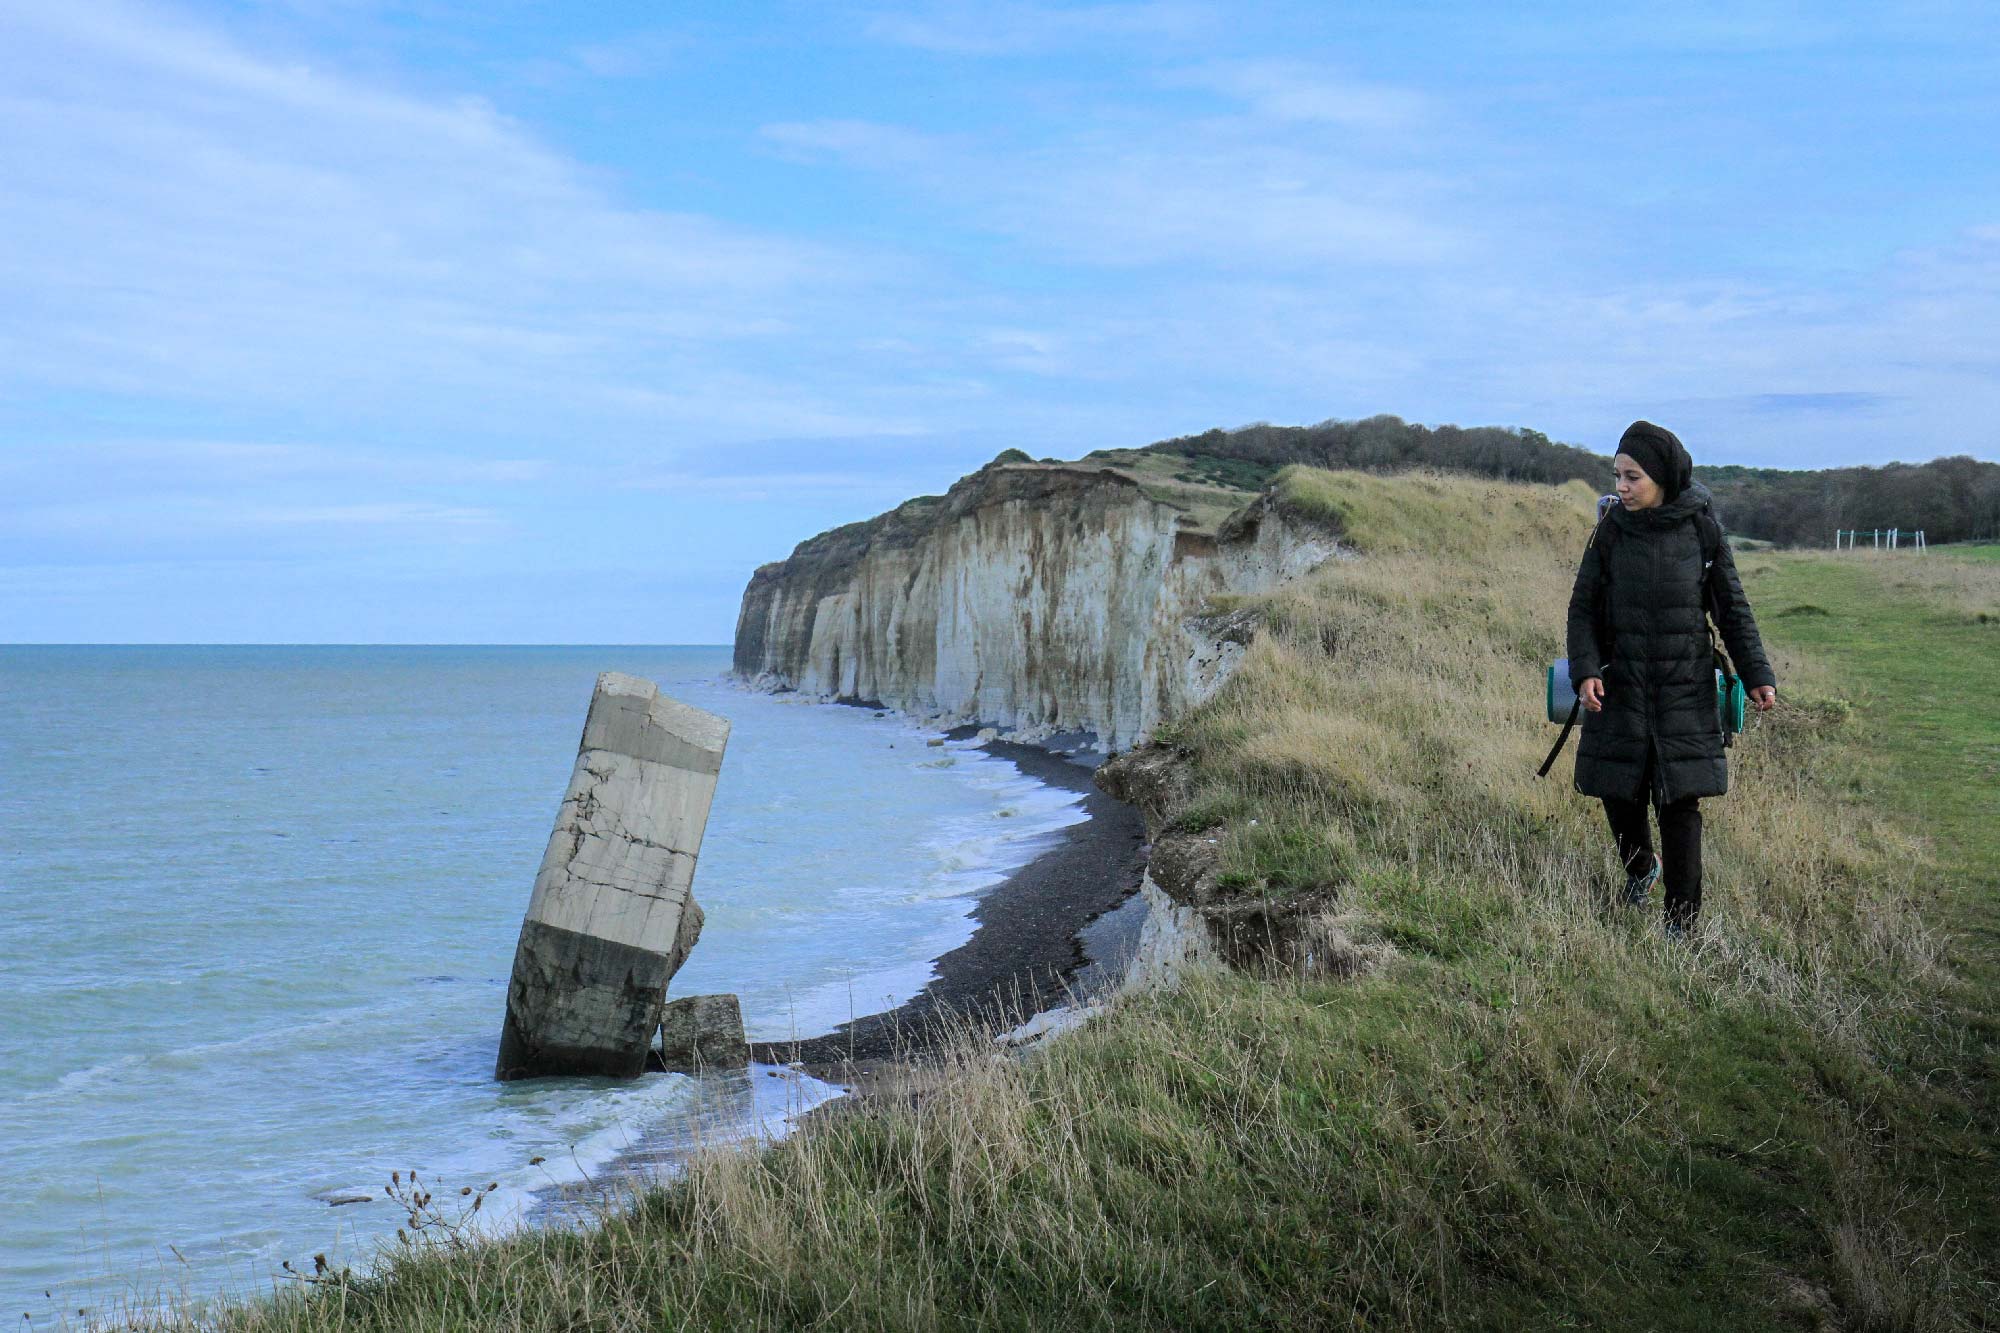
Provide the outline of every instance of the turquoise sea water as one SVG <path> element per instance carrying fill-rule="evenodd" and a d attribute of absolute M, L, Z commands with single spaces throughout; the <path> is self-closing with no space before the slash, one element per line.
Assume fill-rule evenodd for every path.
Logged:
<path fill-rule="evenodd" d="M 499 1181 L 494 1213 L 529 1214 L 538 1191 L 589 1176 L 645 1135 L 672 1137 L 700 1105 L 741 1133 L 833 1092 L 787 1070 L 704 1086 L 680 1076 L 494 1084 L 491 1075 L 516 933 L 570 767 L 596 672 L 615 669 L 655 679 L 672 696 L 731 718 L 734 728 L 695 883 L 708 925 L 672 993 L 738 992 L 753 1038 L 808 1036 L 907 999 L 929 979 L 929 960 L 969 938 L 974 897 L 1083 816 L 1075 798 L 965 746 L 932 747 L 902 719 L 746 691 L 725 680 L 727 648 L 0 647 L 0 1190 L 0 1321 L 29 1328 L 165 1297 L 268 1289 L 281 1260 L 363 1263 L 402 1216 L 379 1196 L 390 1171 L 416 1169 L 450 1187 Z"/>

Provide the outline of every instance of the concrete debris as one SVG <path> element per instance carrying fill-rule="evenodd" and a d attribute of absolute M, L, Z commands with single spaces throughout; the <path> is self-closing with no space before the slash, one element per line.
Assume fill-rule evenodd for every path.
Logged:
<path fill-rule="evenodd" d="M 693 875 L 729 733 L 728 721 L 663 696 L 651 681 L 605 672 L 597 681 L 573 774 L 537 877 L 518 942 L 496 1072 L 501 1080 L 562 1074 L 634 1077 L 641 1073 L 661 1015 L 666 986 L 698 939 L 703 915 L 690 894 Z"/>
<path fill-rule="evenodd" d="M 750 1055 L 737 995 L 732 994 L 686 996 L 667 1003 L 662 1013 L 658 1058 L 662 1067 L 670 1072 L 695 1073 L 705 1069 L 739 1069 L 747 1067 Z"/>

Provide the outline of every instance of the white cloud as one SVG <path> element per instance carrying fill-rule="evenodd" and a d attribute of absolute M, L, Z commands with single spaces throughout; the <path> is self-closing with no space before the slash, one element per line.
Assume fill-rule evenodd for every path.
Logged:
<path fill-rule="evenodd" d="M 944 54 L 971 56 L 1018 55 L 1073 46 L 1153 40 L 1180 41 L 1212 31 L 1219 20 L 1213 6 L 1165 0 L 1143 3 L 1060 5 L 1017 3 L 1012 0 L 967 3 L 961 2 L 931 5 L 913 13 L 883 13 L 872 17 L 867 30 L 881 40 Z"/>
<path fill-rule="evenodd" d="M 1020 328 L 990 328 L 974 332 L 973 351 L 993 364 L 1004 368 L 1042 376 L 1064 376 L 1085 370 L 1079 366 L 1069 339 L 1055 331 Z"/>
<path fill-rule="evenodd" d="M 2000 349 L 2000 228 L 1902 258 L 1841 288 L 1728 277 L 1686 257 L 1638 266 L 1591 203 L 1554 180 L 1563 159 L 1469 114 L 1448 86 L 1365 81 L 1301 53 L 1206 59 L 1220 11 L 1178 4 L 944 6 L 873 19 L 875 36 L 954 55 L 1104 48 L 1082 85 L 1038 68 L 987 89 L 997 110 L 982 121 L 844 117 L 771 123 L 740 172 L 778 194 L 801 162 L 862 172 L 848 218 L 799 217 L 790 236 L 622 201 L 617 187 L 483 101 L 431 99 L 249 49 L 160 9 L 108 3 L 0 11 L 0 407 L 123 398 L 113 422 L 166 418 L 199 440 L 87 442 L 88 421 L 0 447 L 0 527 L 85 485 L 180 495 L 179 532 L 345 534 L 481 533 L 593 478 L 720 502 L 936 487 L 909 461 L 734 460 L 733 445 L 773 437 L 962 440 L 973 429 L 1041 456 L 1263 417 L 1301 421 L 1384 410 L 1433 420 L 1512 421 L 1587 440 L 1658 403 L 1681 403 L 1716 436 L 1803 464 L 1870 455 L 1888 438 L 1987 452 Z M 106 500 L 35 520 L 81 540 L 163 530 L 164 518 Z M 661 43 L 561 53 L 608 79 L 678 55 Z M 900 252 L 802 238 L 889 214 Z M 1779 413 L 1757 403 L 1862 401 L 1874 412 Z"/>
<path fill-rule="evenodd" d="M 709 474 L 690 471 L 670 471 L 635 475 L 621 482 L 623 488 L 738 502 L 755 502 L 776 499 L 820 499 L 870 496 L 885 507 L 902 501 L 916 482 L 914 477 L 895 477 L 881 471 L 753 471 Z"/>
<path fill-rule="evenodd" d="M 246 510 L 239 516 L 242 522 L 252 525 L 296 526 L 359 526 L 364 527 L 403 526 L 460 528 L 493 526 L 501 521 L 498 515 L 487 509 L 412 502 L 377 502 L 361 504 L 267 506 Z"/>
<path fill-rule="evenodd" d="M 309 444 L 195 440 L 94 440 L 71 443 L 17 446 L 0 455 L 0 477 L 34 478 L 50 489 L 84 484 L 99 490 L 238 489 L 279 481 L 366 487 L 390 484 L 449 487 L 529 485 L 549 478 L 554 466 L 548 459 L 468 457 L 430 452 L 400 452 Z M 20 498 L 25 488 L 17 485 L 13 495 Z"/>
<path fill-rule="evenodd" d="M 387 531 L 422 542 L 498 534 L 505 526 L 504 516 L 488 508 L 417 501 L 373 501 L 349 503 L 276 503 L 192 495 L 170 495 L 153 497 L 90 498 L 28 504 L 8 518 L 15 538 L 79 540 L 122 549 L 162 543 L 211 543 L 228 538 L 261 538 L 287 530 L 325 533 L 338 540 L 340 530 Z"/>
<path fill-rule="evenodd" d="M 1838 276 L 1785 271 L 1782 259 L 1756 273 L 1692 240 L 1665 256 L 1623 239 L 1588 196 L 1563 193 L 1503 130 L 1469 120 L 1448 102 L 1385 85 L 1348 83 L 1294 59 L 1179 67 L 1157 81 L 1217 93 L 1239 108 L 1225 115 L 1189 105 L 1142 116 L 1114 95 L 1077 108 L 1073 126 L 1003 125 L 946 140 L 912 128 L 852 121 L 780 126 L 773 138 L 815 158 L 873 174 L 1079 281 L 1070 289 L 990 303 L 933 353 L 985 372 L 1048 375 L 1049 392 L 1144 389 L 1145 408 L 1127 402 L 1132 437 L 1173 403 L 1188 404 L 1174 431 L 1260 416 L 1299 421 L 1386 411 L 1437 422 L 1524 424 L 1600 444 L 1635 416 L 1679 411 L 1712 451 L 1769 464 L 1816 466 L 1965 450 L 1993 457 L 2000 438 L 1984 426 L 2000 405 L 2000 229 L 1975 225 L 1950 244 L 1881 259 Z M 1059 330 L 1057 340 L 1014 344 L 985 330 Z"/>
<path fill-rule="evenodd" d="M 660 74 L 673 68 L 686 58 L 692 45 L 685 35 L 671 31 L 657 30 L 627 34 L 614 41 L 584 44 L 573 49 L 572 54 L 577 64 L 588 73 L 601 78 L 637 78 Z"/>
<path fill-rule="evenodd" d="M 1426 204 L 1435 187 L 1415 172 L 1369 170 L 1325 155 L 1222 136 L 1172 145 L 1133 142 L 1089 145 L 1065 161 L 1050 163 L 1042 175 L 1012 175 L 993 205 L 1016 232 L 1085 262 L 1116 266 L 1196 262 L 1234 270 L 1334 264 L 1432 264 L 1461 252 L 1468 239 Z"/>
<path fill-rule="evenodd" d="M 1160 80 L 1167 86 L 1206 89 L 1236 100 L 1256 114 L 1276 121 L 1336 124 L 1371 131 L 1402 128 L 1424 118 L 1428 101 L 1412 90 L 1342 78 L 1297 61 L 1274 59 L 1218 62 L 1170 73 Z"/>
<path fill-rule="evenodd" d="M 1111 268 L 1194 263 L 1240 270 L 1335 264 L 1430 264 L 1464 253 L 1472 238 L 1446 218 L 1450 183 L 1423 171 L 1362 163 L 1336 147 L 1296 145 L 1230 125 L 1191 123 L 1117 127 L 1077 134 L 1056 144 L 1021 147 L 993 141 L 977 145 L 880 124 L 843 120 L 766 126 L 764 136 L 777 144 L 853 168 L 885 173 L 963 215 L 968 225 L 999 231 L 1064 260 Z"/>
<path fill-rule="evenodd" d="M 0 398 L 55 390 L 98 391 L 184 401 L 279 404 L 349 419 L 370 414 L 464 421 L 466 412 L 543 420 L 629 410 L 632 388 L 646 390 L 651 425 L 699 429 L 736 412 L 711 386 L 738 346 L 782 341 L 827 324 L 829 306 L 876 278 L 861 257 L 688 214 L 621 205 L 601 182 L 480 100 L 428 101 L 302 66 L 260 58 L 157 9 L 101 4 L 9 8 L 0 19 L 0 174 L 8 183 L 0 204 Z M 774 373 L 757 383 L 761 401 L 804 418 L 829 412 L 808 384 Z"/>
<path fill-rule="evenodd" d="M 890 125 L 850 119 L 829 119 L 809 122 L 779 122 L 761 127 L 761 137 L 792 157 L 802 161 L 833 160 L 870 170 L 889 171 L 910 169 L 925 170 L 942 164 L 951 153 L 965 146 L 943 136 Z"/>

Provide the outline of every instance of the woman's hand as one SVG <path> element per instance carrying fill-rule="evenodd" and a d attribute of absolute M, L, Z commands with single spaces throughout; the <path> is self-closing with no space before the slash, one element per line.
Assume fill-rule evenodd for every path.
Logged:
<path fill-rule="evenodd" d="M 1578 688 L 1578 694 L 1587 710 L 1594 713 L 1602 711 L 1604 687 L 1601 677 L 1592 676 L 1582 681 Z"/>
<path fill-rule="evenodd" d="M 1760 711 L 1770 710 L 1775 704 L 1776 694 L 1775 686 L 1760 686 L 1749 691 L 1749 697 Z"/>

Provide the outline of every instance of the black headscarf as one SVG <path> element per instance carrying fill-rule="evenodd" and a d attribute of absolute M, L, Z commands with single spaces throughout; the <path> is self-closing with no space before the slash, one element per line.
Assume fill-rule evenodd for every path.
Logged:
<path fill-rule="evenodd" d="M 1663 502 L 1670 502 L 1677 498 L 1692 481 L 1692 459 L 1676 435 L 1665 428 L 1640 419 L 1631 424 L 1621 437 L 1617 452 L 1630 456 L 1663 491 Z"/>

